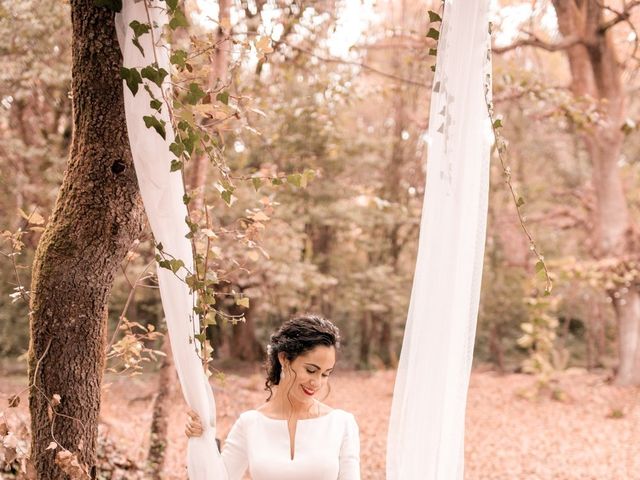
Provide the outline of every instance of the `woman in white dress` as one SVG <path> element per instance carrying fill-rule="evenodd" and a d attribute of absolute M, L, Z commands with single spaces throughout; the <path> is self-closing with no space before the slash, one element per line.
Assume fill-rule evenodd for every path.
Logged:
<path fill-rule="evenodd" d="M 330 388 L 328 380 L 335 366 L 336 352 L 339 347 L 339 331 L 333 323 L 316 315 L 303 315 L 285 322 L 271 337 L 267 350 L 266 367 L 267 371 L 266 390 L 270 391 L 266 403 L 253 410 L 242 413 L 231 429 L 222 449 L 222 456 L 229 478 L 211 480 L 240 480 L 248 469 L 253 480 L 360 480 L 359 451 L 359 430 L 353 415 L 340 409 L 333 409 L 317 399 L 317 395 Z M 187 436 L 200 436 L 203 428 L 196 413 L 191 411 L 186 430 Z"/>

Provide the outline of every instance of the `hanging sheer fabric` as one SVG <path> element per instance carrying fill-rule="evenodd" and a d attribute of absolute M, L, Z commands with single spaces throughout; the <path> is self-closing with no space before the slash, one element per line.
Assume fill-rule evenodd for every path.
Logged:
<path fill-rule="evenodd" d="M 141 86 L 135 96 L 123 83 L 126 119 L 129 139 L 142 199 L 155 240 L 163 245 L 163 251 L 172 257 L 183 260 L 187 270 L 193 271 L 192 250 L 189 240 L 184 236 L 189 232 L 185 220 L 188 212 L 183 202 L 184 186 L 179 172 L 170 172 L 170 162 L 173 157 L 168 148 L 174 137 L 166 104 L 162 108 L 161 115 L 150 107 L 151 96 Z M 190 480 L 225 480 L 227 476 L 223 462 L 215 442 L 215 425 L 216 411 L 214 398 L 197 352 L 195 336 L 199 331 L 199 321 L 193 317 L 194 298 L 184 281 L 185 269 L 178 271 L 177 276 L 167 269 L 157 267 L 159 287 L 176 368 L 186 402 L 198 413 L 205 429 L 203 436 L 189 439 L 187 465 Z M 162 40 L 162 32 L 167 22 L 164 1 L 125 0 L 121 12 L 116 15 L 116 28 L 123 59 L 123 67 L 140 69 L 157 61 L 158 66 L 170 71 L 169 50 Z M 134 32 L 130 25 L 133 20 L 154 26 L 152 32 L 138 38 L 144 54 L 133 44 Z M 166 123 L 166 141 L 153 130 L 146 127 L 142 117 L 153 115 Z M 147 82 L 155 97 L 162 99 L 164 93 L 152 82 Z M 166 81 L 163 87 L 166 98 L 170 98 L 170 86 Z"/>
<path fill-rule="evenodd" d="M 392 404 L 387 449 L 387 480 L 462 480 L 464 465 L 464 419 L 476 326 L 486 230 L 490 146 L 492 137 L 485 96 L 485 87 L 490 91 L 490 69 L 488 12 L 489 0 L 446 0 L 444 10 L 430 110 L 426 190 L 421 221 L 418 254 L 411 298 Z"/>

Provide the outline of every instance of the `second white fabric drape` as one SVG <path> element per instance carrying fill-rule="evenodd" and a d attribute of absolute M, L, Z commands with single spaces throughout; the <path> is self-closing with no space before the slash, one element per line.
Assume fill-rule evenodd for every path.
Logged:
<path fill-rule="evenodd" d="M 466 399 L 472 359 L 484 252 L 488 194 L 489 154 L 492 135 L 485 97 L 485 87 L 490 90 L 490 70 L 488 9 L 490 0 L 446 0 L 437 53 L 437 62 L 431 101 L 428 138 L 427 181 L 421 222 L 418 257 L 393 400 L 387 446 L 387 480 L 459 480 L 463 479 L 464 427 Z"/>

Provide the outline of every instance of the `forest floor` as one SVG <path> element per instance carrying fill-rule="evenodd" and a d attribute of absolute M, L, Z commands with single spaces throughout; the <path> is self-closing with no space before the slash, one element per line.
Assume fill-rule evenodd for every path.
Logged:
<path fill-rule="evenodd" d="M 534 398 L 527 398 L 526 393 L 536 385 L 534 377 L 517 374 L 500 374 L 476 368 L 471 376 L 466 423 L 465 458 L 465 480 L 640 480 L 640 388 L 621 388 L 610 385 L 604 375 L 572 369 L 559 376 L 555 395 L 547 392 Z M 354 413 L 360 425 L 362 473 L 363 480 L 384 479 L 386 433 L 395 373 L 391 371 L 356 372 L 344 371 L 335 374 L 331 381 L 332 392 L 326 403 Z M 146 454 L 152 403 L 157 376 L 150 374 L 132 378 L 108 377 L 101 415 L 105 430 L 131 458 L 142 462 Z M 219 436 L 223 439 L 238 414 L 264 402 L 263 379 L 257 368 L 227 372 L 224 383 L 213 380 L 218 409 Z M 185 480 L 186 438 L 183 434 L 187 408 L 180 394 L 175 392 L 170 422 L 170 437 L 165 480 Z M 0 410 L 6 410 L 8 396 L 17 392 L 27 382 L 23 377 L 0 377 Z M 24 394 L 22 404 L 10 414 L 26 417 L 26 399 Z"/>

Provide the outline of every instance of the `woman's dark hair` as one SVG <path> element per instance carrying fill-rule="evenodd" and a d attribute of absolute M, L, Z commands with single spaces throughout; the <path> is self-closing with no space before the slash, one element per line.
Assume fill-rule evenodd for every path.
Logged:
<path fill-rule="evenodd" d="M 331 322 L 317 315 L 305 314 L 293 318 L 285 322 L 270 338 L 270 342 L 267 348 L 267 358 L 265 363 L 267 374 L 267 379 L 265 383 L 265 390 L 269 391 L 268 401 L 273 395 L 272 386 L 280 384 L 282 368 L 278 356 L 281 351 L 289 362 L 318 346 L 332 346 L 338 349 L 340 344 L 340 337 L 338 328 Z"/>

